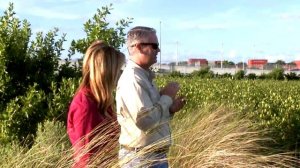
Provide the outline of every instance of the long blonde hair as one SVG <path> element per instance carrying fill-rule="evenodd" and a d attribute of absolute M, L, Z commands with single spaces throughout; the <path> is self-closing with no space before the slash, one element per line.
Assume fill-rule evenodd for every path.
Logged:
<path fill-rule="evenodd" d="M 100 112 L 106 115 L 107 109 L 114 104 L 113 92 L 117 84 L 117 81 L 120 75 L 122 66 L 125 62 L 125 55 L 112 47 L 106 45 L 101 41 L 97 40 L 91 44 L 88 48 L 86 52 L 83 60 L 82 75 L 82 80 L 80 85 L 78 89 L 79 90 L 85 87 L 89 88 L 91 91 L 91 95 L 97 103 Z"/>

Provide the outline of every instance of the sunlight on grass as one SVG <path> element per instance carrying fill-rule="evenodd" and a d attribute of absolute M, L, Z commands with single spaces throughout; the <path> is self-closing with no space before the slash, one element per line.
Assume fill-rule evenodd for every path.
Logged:
<path fill-rule="evenodd" d="M 271 139 L 261 136 L 261 132 L 257 131 L 248 120 L 239 116 L 234 111 L 223 106 L 218 107 L 210 106 L 210 107 L 175 115 L 171 123 L 172 131 L 173 144 L 168 153 L 168 159 L 171 167 L 179 168 L 202 167 L 248 167 L 296 167 L 299 160 L 293 157 L 293 153 L 280 153 L 261 145 L 272 141 Z M 20 148 L 16 145 L 10 147 L 6 147 L 6 153 L 2 148 L 1 153 L 3 157 L 0 161 L 2 161 L 2 167 L 70 167 L 74 164 L 73 159 L 73 151 L 70 147 L 64 126 L 53 122 L 46 122 L 44 127 L 40 127 L 36 141 L 32 148 L 28 150 Z M 85 147 L 77 157 L 85 155 L 95 147 L 101 145 L 101 152 L 95 153 L 97 154 L 89 161 L 90 167 L 118 167 L 129 160 L 124 160 L 118 161 L 118 144 L 117 137 L 108 132 L 111 128 L 118 129 L 117 122 L 100 126 L 102 131 L 94 139 L 90 144 Z M 154 151 L 157 148 L 164 145 L 164 141 L 161 142 L 137 152 L 137 155 L 143 154 Z"/>

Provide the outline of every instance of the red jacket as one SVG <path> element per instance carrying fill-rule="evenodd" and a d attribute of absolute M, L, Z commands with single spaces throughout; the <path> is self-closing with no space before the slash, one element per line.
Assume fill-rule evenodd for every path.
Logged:
<path fill-rule="evenodd" d="M 112 122 L 112 120 L 107 117 L 101 112 L 98 110 L 96 101 L 90 96 L 90 89 L 84 88 L 80 90 L 74 97 L 69 108 L 67 123 L 67 130 L 70 140 L 75 151 L 74 157 L 79 155 L 82 148 L 83 147 L 90 142 L 97 132 L 102 132 L 101 127 L 102 124 L 105 124 L 105 122 Z M 93 154 L 97 151 L 101 150 L 101 146 L 97 146 L 99 147 L 95 147 L 86 154 L 81 157 L 75 159 L 76 165 L 75 163 L 74 167 L 86 167 L 88 160 L 91 156 Z M 96 127 L 99 127 L 100 124 L 100 129 L 98 128 L 96 132 L 91 136 L 85 136 L 93 131 Z M 107 112 L 112 116 L 116 115 L 110 107 Z M 108 127 L 103 127 L 106 129 Z M 85 138 L 82 140 L 83 136 Z M 103 145 L 103 142 L 100 143 Z M 115 120 L 117 119 L 112 119 Z"/>

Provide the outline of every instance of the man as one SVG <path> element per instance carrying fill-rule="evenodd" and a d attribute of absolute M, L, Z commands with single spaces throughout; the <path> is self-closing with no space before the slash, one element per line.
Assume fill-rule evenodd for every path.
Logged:
<path fill-rule="evenodd" d="M 168 83 L 164 88 L 159 91 L 153 82 L 154 74 L 149 70 L 150 66 L 157 62 L 157 55 L 160 51 L 155 29 L 147 27 L 138 26 L 131 29 L 127 35 L 127 45 L 130 57 L 128 63 L 119 80 L 116 93 L 117 109 L 118 121 L 121 127 L 121 132 L 119 140 L 120 146 L 119 156 L 121 160 L 128 163 L 120 165 L 123 167 L 168 167 L 168 163 L 166 159 L 166 155 L 171 142 L 171 135 L 169 125 L 169 121 L 173 114 L 183 108 L 185 102 L 183 98 L 176 96 L 179 89 L 179 84 L 175 82 Z M 156 148 L 149 152 L 145 152 L 145 149 L 152 148 Z M 155 145 L 160 143 L 162 145 Z"/>

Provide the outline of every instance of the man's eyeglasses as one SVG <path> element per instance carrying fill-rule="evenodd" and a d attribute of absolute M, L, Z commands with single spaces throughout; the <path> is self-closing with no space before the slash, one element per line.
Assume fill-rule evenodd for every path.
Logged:
<path fill-rule="evenodd" d="M 142 45 L 151 45 L 152 49 L 157 50 L 159 48 L 159 44 L 157 43 L 138 43 L 131 46 L 132 47 L 133 47 L 139 44 Z"/>

